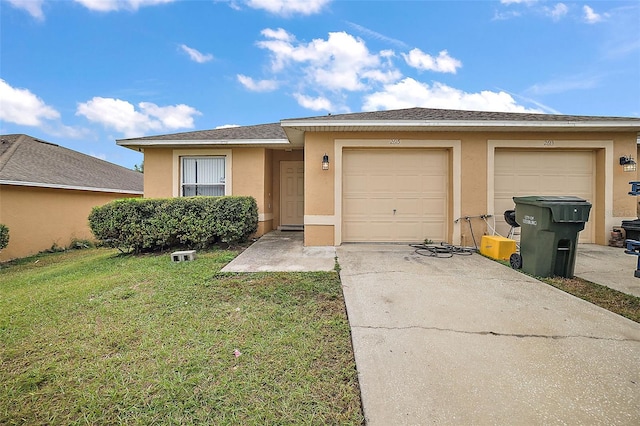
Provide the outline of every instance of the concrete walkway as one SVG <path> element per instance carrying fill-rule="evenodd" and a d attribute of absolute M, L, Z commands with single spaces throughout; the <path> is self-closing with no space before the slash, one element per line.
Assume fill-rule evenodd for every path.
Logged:
<path fill-rule="evenodd" d="M 624 249 L 612 247 L 589 244 L 587 245 L 578 245 L 578 250 L 577 254 L 574 274 L 579 277 L 592 282 L 607 286 L 625 293 L 640 297 L 640 278 L 634 277 L 634 272 L 637 268 L 638 260 L 637 256 L 624 254 Z"/>
<path fill-rule="evenodd" d="M 263 236 L 223 268 L 221 272 L 273 272 L 284 271 L 288 272 L 303 271 L 330 271 L 335 269 L 336 251 L 334 247 L 303 247 L 303 232 L 289 231 L 273 231 Z"/>
<path fill-rule="evenodd" d="M 444 259 L 425 257 L 416 254 L 407 245 L 343 245 L 337 249 L 367 425 L 481 424 L 640 424 L 640 325 L 475 254 Z"/>

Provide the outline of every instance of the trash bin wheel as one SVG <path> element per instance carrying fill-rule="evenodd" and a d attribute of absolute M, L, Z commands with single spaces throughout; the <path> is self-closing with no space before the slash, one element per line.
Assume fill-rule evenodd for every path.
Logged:
<path fill-rule="evenodd" d="M 521 255 L 518 253 L 513 253 L 510 257 L 510 264 L 513 269 L 521 269 L 523 264 Z"/>

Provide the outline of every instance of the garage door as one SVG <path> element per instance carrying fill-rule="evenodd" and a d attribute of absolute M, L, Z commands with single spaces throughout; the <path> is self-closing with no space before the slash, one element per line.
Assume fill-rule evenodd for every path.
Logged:
<path fill-rule="evenodd" d="M 576 196 L 587 200 L 594 204 L 595 171 L 595 153 L 591 151 L 536 151 L 496 150 L 495 157 L 495 209 L 497 230 L 499 234 L 506 236 L 510 227 L 503 221 L 503 214 L 505 210 L 514 209 L 513 196 L 541 195 L 561 195 Z M 594 243 L 593 221 L 593 209 L 589 221 L 580 235 L 579 241 L 585 243 Z"/>
<path fill-rule="evenodd" d="M 448 152 L 444 150 L 406 149 L 370 149 L 366 150 L 344 150 L 343 155 L 343 179 L 342 240 L 346 242 L 420 242 L 427 238 L 436 241 L 445 241 L 448 233 Z"/>

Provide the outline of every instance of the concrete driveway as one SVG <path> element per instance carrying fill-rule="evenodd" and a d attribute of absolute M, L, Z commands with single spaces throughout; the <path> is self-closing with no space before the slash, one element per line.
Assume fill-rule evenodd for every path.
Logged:
<path fill-rule="evenodd" d="M 338 246 L 337 253 L 353 341 L 365 415 L 368 425 L 484 424 L 640 424 L 640 325 L 560 291 L 476 254 L 443 259 L 419 256 L 407 245 L 354 245 Z"/>

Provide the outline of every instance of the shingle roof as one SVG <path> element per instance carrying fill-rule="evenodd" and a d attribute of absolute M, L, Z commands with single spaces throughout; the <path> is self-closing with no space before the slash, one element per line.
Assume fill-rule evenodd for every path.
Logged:
<path fill-rule="evenodd" d="M 208 130 L 196 131 L 154 136 L 125 139 L 118 140 L 124 144 L 130 141 L 157 140 L 183 140 L 187 141 L 202 140 L 220 141 L 221 140 L 278 140 L 276 139 L 286 140 L 286 136 L 279 122 L 266 124 L 244 126 L 230 127 Z"/>
<path fill-rule="evenodd" d="M 458 130 L 462 131 L 513 130 L 538 130 L 573 131 L 578 130 L 601 131 L 621 130 L 628 131 L 640 131 L 640 118 L 523 113 L 453 110 L 421 108 L 404 109 L 317 116 L 302 118 L 285 119 L 278 123 L 236 127 L 117 140 L 117 144 L 136 149 L 146 146 L 160 145 L 201 146 L 205 145 L 262 144 L 268 143 L 292 146 L 304 146 L 304 131 L 361 131 L 411 131 Z"/>
<path fill-rule="evenodd" d="M 636 121 L 640 124 L 640 118 L 562 115 L 554 114 L 497 112 L 418 108 L 354 113 L 318 116 L 303 118 L 283 120 L 283 122 L 290 121 L 336 121 L 340 120 L 357 121 L 400 121 L 404 120 L 419 121 L 439 120 L 452 121 L 532 121 L 543 122 L 566 121 Z"/>
<path fill-rule="evenodd" d="M 12 182 L 16 184 L 50 187 L 58 187 L 128 193 L 143 193 L 143 174 L 75 151 L 57 145 L 36 139 L 27 135 L 13 134 L 11 135 L 0 135 L 0 182 Z"/>

